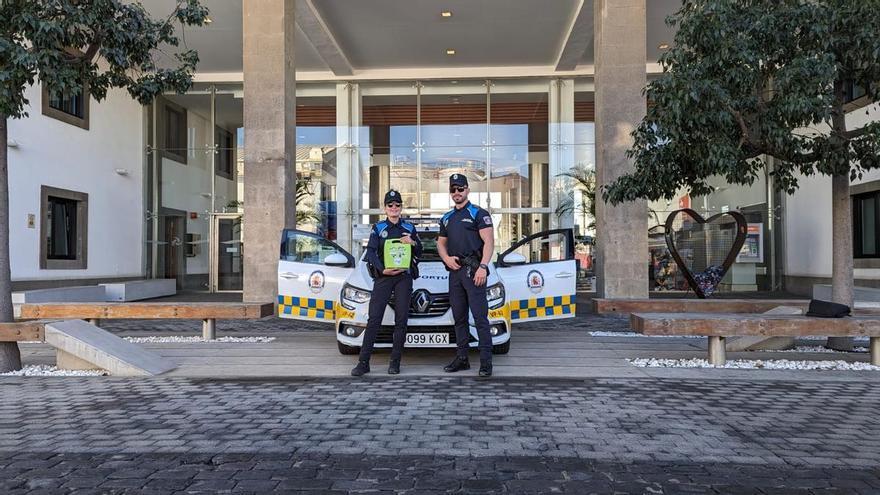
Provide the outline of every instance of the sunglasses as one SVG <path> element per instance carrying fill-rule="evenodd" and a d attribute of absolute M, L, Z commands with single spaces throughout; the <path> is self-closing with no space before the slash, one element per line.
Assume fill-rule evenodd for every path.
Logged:
<path fill-rule="evenodd" d="M 399 208 L 402 206 L 401 203 L 389 203 L 385 205 L 387 206 L 385 207 L 394 208 Z"/>
<path fill-rule="evenodd" d="M 459 193 L 464 192 L 467 188 L 468 187 L 452 186 L 454 187 L 450 187 L 449 192 L 452 193 Z"/>

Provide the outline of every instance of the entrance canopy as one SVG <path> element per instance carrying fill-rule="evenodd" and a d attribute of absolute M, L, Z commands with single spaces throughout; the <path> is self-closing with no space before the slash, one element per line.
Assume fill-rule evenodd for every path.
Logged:
<path fill-rule="evenodd" d="M 365 0 L 353 2 L 348 0 L 296 0 L 295 63 L 298 81 L 344 78 L 374 79 L 452 77 L 511 76 L 592 74 L 594 61 L 594 0 L 480 0 Z M 199 74 L 226 74 L 232 81 L 242 73 L 242 3 L 223 0 L 201 0 L 210 10 L 211 24 L 200 28 L 187 28 L 186 45 L 198 51 L 201 60 L 198 69 Z M 652 0 L 646 3 L 646 59 L 649 66 L 654 66 L 662 53 L 672 42 L 673 32 L 663 21 L 681 5 L 681 0 Z M 173 0 L 144 0 L 143 4 L 155 15 L 166 14 L 173 8 Z"/>

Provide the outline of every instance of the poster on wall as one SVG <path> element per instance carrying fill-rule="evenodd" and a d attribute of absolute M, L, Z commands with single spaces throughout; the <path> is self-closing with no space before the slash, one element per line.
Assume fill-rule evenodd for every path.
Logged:
<path fill-rule="evenodd" d="M 735 261 L 739 263 L 763 263 L 763 223 L 749 223 L 747 229 L 747 233 L 745 241 Z"/>

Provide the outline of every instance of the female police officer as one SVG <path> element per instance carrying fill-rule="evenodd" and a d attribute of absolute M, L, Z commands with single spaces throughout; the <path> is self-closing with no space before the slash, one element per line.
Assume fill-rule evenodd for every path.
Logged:
<path fill-rule="evenodd" d="M 375 341 L 386 307 L 393 293 L 395 297 L 395 327 L 393 335 L 393 346 L 388 370 L 388 374 L 399 374 L 400 362 L 405 339 L 410 301 L 412 293 L 413 279 L 418 277 L 417 263 L 422 251 L 422 245 L 414 225 L 401 219 L 402 201 L 399 191 L 389 190 L 384 197 L 386 220 L 379 222 L 373 226 L 366 250 L 365 258 L 368 263 L 371 274 L 374 278 L 374 285 L 369 304 L 369 315 L 362 345 L 358 364 L 351 372 L 351 376 L 361 376 L 370 371 L 369 362 Z M 401 243 L 412 245 L 412 252 L 410 268 L 405 270 L 385 268 L 383 258 L 385 241 L 399 238 Z"/>

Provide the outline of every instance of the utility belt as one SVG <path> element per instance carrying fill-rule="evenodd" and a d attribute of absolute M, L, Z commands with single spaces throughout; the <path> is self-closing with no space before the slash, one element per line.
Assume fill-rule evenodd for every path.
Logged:
<path fill-rule="evenodd" d="M 470 278 L 473 277 L 474 273 L 480 268 L 481 261 L 481 257 L 474 253 L 464 256 L 458 256 L 459 263 L 465 271 L 466 275 Z M 488 267 L 487 269 L 487 276 L 488 274 Z"/>

